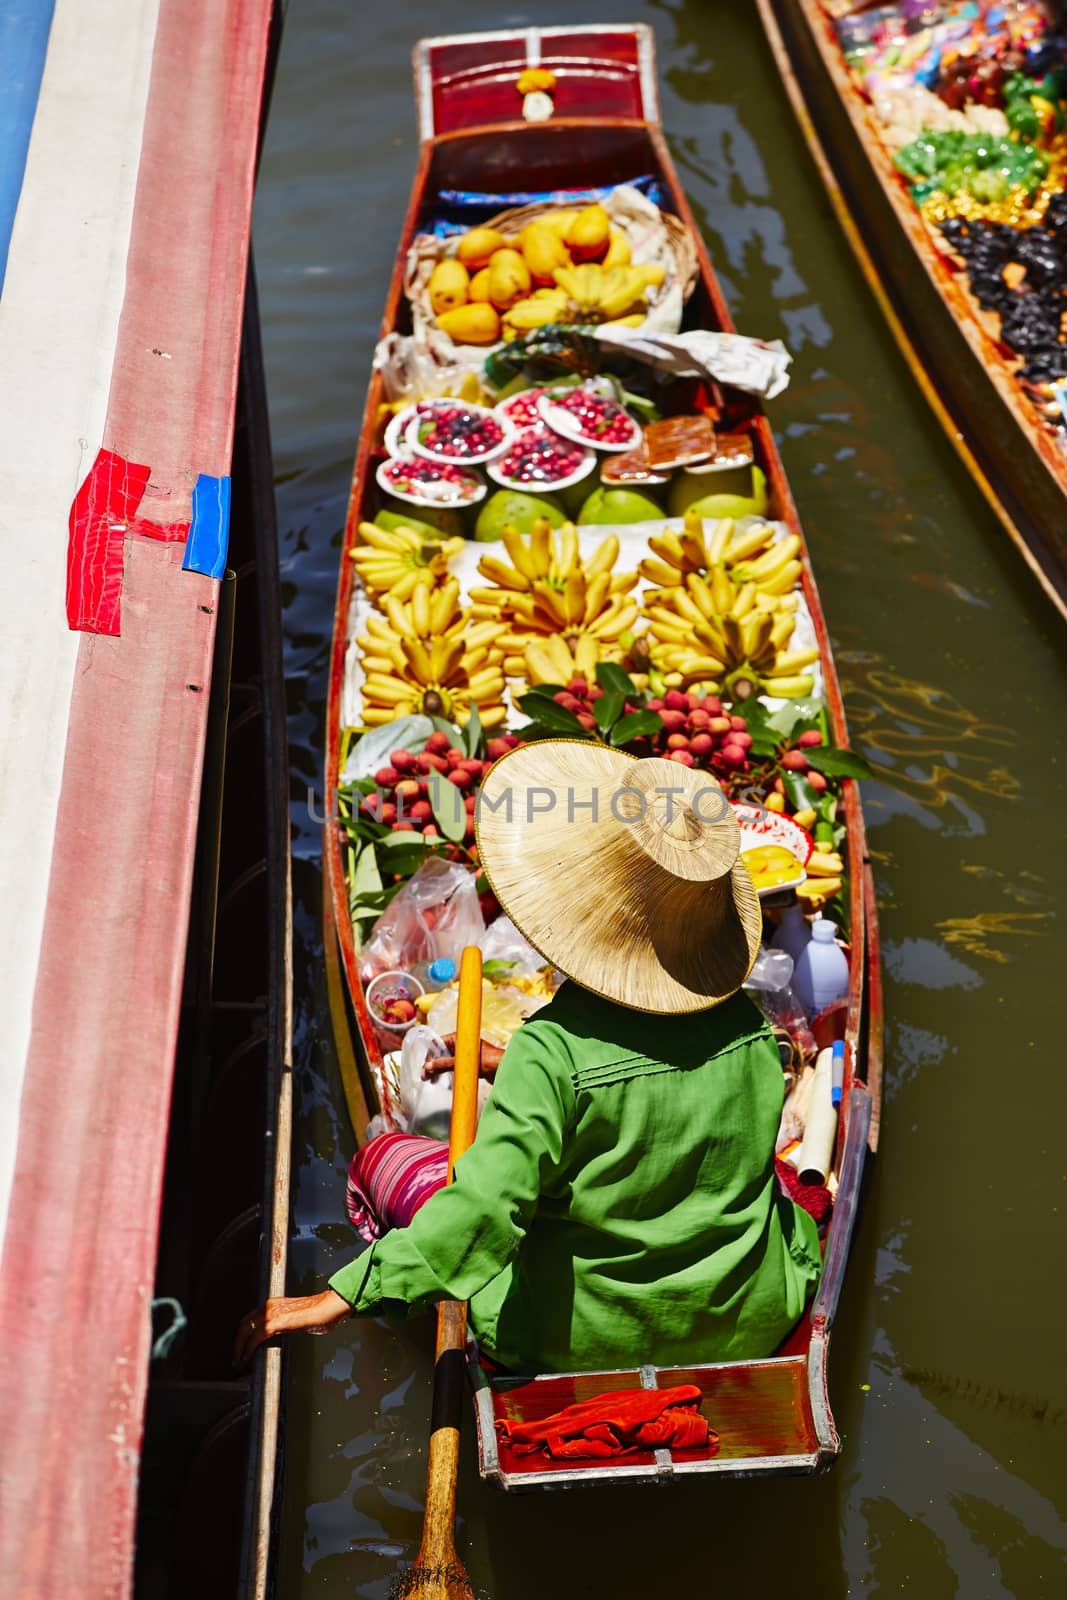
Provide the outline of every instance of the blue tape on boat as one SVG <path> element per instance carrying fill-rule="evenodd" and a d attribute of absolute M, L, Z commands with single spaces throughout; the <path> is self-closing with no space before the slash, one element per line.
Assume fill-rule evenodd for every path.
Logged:
<path fill-rule="evenodd" d="M 23 180 L 27 153 L 38 100 L 55 0 L 0 0 L 0 292 L 5 276 L 11 233 Z"/>
<path fill-rule="evenodd" d="M 200 473 L 193 491 L 190 529 L 182 568 L 220 579 L 225 569 L 228 543 L 231 491 L 231 477 L 215 477 Z"/>

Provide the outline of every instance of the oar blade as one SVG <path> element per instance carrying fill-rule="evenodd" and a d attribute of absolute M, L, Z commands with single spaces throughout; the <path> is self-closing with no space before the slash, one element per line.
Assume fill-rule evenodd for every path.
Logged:
<path fill-rule="evenodd" d="M 466 1572 L 457 1558 L 445 1564 L 423 1564 L 417 1559 L 390 1590 L 390 1600 L 476 1600 L 475 1593 Z"/>

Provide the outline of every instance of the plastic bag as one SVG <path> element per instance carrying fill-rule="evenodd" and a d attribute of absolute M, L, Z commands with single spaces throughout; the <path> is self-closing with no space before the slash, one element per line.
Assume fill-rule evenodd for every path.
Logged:
<path fill-rule="evenodd" d="M 433 857 L 420 866 L 376 923 L 362 955 L 361 970 L 364 983 L 380 972 L 392 969 L 410 970 L 418 962 L 448 956 L 459 965 L 464 947 L 481 943 L 485 933 L 485 922 L 479 902 L 474 871 L 463 864 Z"/>
<path fill-rule="evenodd" d="M 533 977 L 546 966 L 545 960 L 524 937 L 509 917 L 502 915 L 494 919 L 480 942 L 484 962 L 509 962 L 509 969 L 501 974 L 501 980 L 506 982 L 509 977 Z"/>
<path fill-rule="evenodd" d="M 402 1121 L 405 1131 L 445 1141 L 449 1138 L 454 1078 L 453 1072 L 444 1072 L 431 1079 L 424 1079 L 422 1073 L 426 1061 L 450 1053 L 445 1041 L 435 1029 L 418 1025 L 405 1037 L 399 1068 L 399 1091 L 402 1117 L 397 1118 L 398 1124 Z M 478 1113 L 479 1117 L 492 1087 L 488 1080 L 480 1079 L 478 1094 Z"/>
<path fill-rule="evenodd" d="M 812 1059 L 816 1050 L 816 1043 L 809 1026 L 805 1009 L 791 986 L 794 964 L 792 958 L 786 950 L 762 946 L 743 987 L 774 1029 L 781 1029 L 789 1036 L 802 1061 Z"/>
<path fill-rule="evenodd" d="M 483 984 L 481 1035 L 483 1040 L 503 1049 L 520 1026 L 527 1013 L 522 1003 L 532 998 L 505 987 L 497 987 L 487 980 Z M 443 1037 L 455 1032 L 458 1009 L 458 989 L 451 986 L 435 995 L 427 1013 L 427 1023 Z M 534 1003 L 534 1009 L 545 1002 L 542 998 Z"/>

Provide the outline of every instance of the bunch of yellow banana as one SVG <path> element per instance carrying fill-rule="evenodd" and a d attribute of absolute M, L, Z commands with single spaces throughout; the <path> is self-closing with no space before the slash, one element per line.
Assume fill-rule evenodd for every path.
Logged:
<path fill-rule="evenodd" d="M 607 268 L 594 264 L 557 268 L 554 273 L 555 284 L 567 294 L 570 304 L 570 319 L 586 322 L 608 322 L 623 318 L 644 308 L 647 289 L 662 283 L 665 276 L 664 267 L 656 265 L 618 265 Z"/>
<path fill-rule="evenodd" d="M 363 687 L 363 720 L 368 726 L 386 722 L 397 716 L 422 711 L 466 722 L 473 700 L 486 727 L 498 725 L 505 716 L 502 663 L 504 624 L 474 620 L 469 610 L 460 605 L 460 584 L 451 576 L 435 592 L 420 584 L 406 603 L 389 594 L 384 601 L 385 616 L 369 615 L 365 633 L 357 638 L 365 679 Z"/>
<path fill-rule="evenodd" d="M 661 655 L 672 671 L 681 672 L 685 683 L 716 682 L 740 699 L 756 692 L 790 699 L 810 694 L 814 678 L 802 670 L 818 660 L 818 649 L 785 651 L 796 625 L 791 612 L 773 612 L 757 607 L 755 585 L 748 584 L 738 591 L 723 573 L 720 582 L 727 585 L 735 598 L 731 609 L 723 614 L 716 610 L 714 590 L 717 568 L 710 585 L 697 574 L 689 573 L 684 590 L 671 590 L 672 606 L 646 601 L 644 611 L 651 636 L 661 644 Z"/>
<path fill-rule="evenodd" d="M 439 641 L 463 640 L 465 665 L 476 671 L 488 663 L 499 664 L 503 656 L 507 625 L 501 620 L 474 620 L 469 609 L 460 606 L 460 585 L 456 577 L 450 577 L 434 592 L 421 584 L 406 603 L 388 594 L 383 601 L 384 616 L 368 615 L 365 633 L 356 638 L 366 672 L 405 671 L 404 641 L 414 641 L 430 647 Z"/>
<path fill-rule="evenodd" d="M 554 531 L 545 517 L 536 519 L 527 538 L 510 525 L 505 527 L 501 538 L 512 565 L 490 554 L 480 559 L 477 570 L 497 587 L 471 589 L 470 596 L 475 616 L 485 618 L 534 616 L 538 597 L 548 589 L 562 594 L 572 574 L 581 572 L 588 583 L 606 574 L 611 595 L 627 594 L 637 585 L 637 573 L 617 574 L 611 572 L 620 552 L 619 540 L 614 534 L 602 540 L 592 558 L 582 563 L 577 528 L 569 521 Z M 543 631 L 551 631 L 556 625 L 553 614 L 545 619 Z"/>
<path fill-rule="evenodd" d="M 797 558 L 802 544 L 796 534 L 778 538 L 775 523 L 760 522 L 746 530 L 737 529 L 732 519 L 724 518 L 706 528 L 701 518 L 690 510 L 685 513 L 683 530 L 649 538 L 649 546 L 657 559 L 646 559 L 639 565 L 642 576 L 666 590 L 684 584 L 690 573 L 702 574 L 721 564 L 737 584 L 754 583 L 759 593 L 786 603 L 787 609 L 796 604 L 793 594 L 803 571 Z"/>
<path fill-rule="evenodd" d="M 571 320 L 569 309 L 570 303 L 566 291 L 558 288 L 544 288 L 535 291 L 531 296 L 515 303 L 502 317 L 502 329 L 505 340 L 513 339 L 530 330 L 554 323 L 564 323 Z"/>
<path fill-rule="evenodd" d="M 545 519 L 536 519 L 528 539 L 509 526 L 501 536 L 513 566 L 488 554 L 479 561 L 479 573 L 495 582 L 496 588 L 471 590 L 472 612 L 480 620 L 507 621 L 505 669 L 509 676 L 523 676 L 525 646 L 556 634 L 573 650 L 582 637 L 589 637 L 600 648 L 617 646 L 620 636 L 633 625 L 638 613 L 637 601 L 627 597 L 637 582 L 637 573 L 615 575 L 612 571 L 621 549 L 616 535 L 605 537 L 590 560 L 581 562 L 577 529 L 567 522 L 555 534 Z"/>
<path fill-rule="evenodd" d="M 584 678 L 589 683 L 595 682 L 596 667 L 600 661 L 617 658 L 616 654 L 606 651 L 592 635 L 584 634 L 578 638 L 572 647 L 561 634 L 553 634 L 542 639 L 527 643 L 520 658 L 520 673 L 531 686 L 548 683 L 566 686 L 576 678 Z"/>
<path fill-rule="evenodd" d="M 403 527 L 386 530 L 369 521 L 359 523 L 360 542 L 349 551 L 365 591 L 376 604 L 385 593 L 403 601 L 409 599 L 420 585 L 431 589 L 447 575 L 448 562 L 464 548 L 465 541 L 458 537 L 430 541 L 414 529 Z"/>

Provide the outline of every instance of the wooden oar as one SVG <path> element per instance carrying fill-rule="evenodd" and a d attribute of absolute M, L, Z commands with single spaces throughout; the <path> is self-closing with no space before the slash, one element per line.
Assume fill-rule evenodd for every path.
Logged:
<path fill-rule="evenodd" d="M 418 1596 L 418 1600 L 474 1600 L 474 1590 L 455 1550 L 454 1525 L 461 1422 L 465 1388 L 466 1302 L 444 1301 L 439 1304 L 423 1537 L 416 1560 L 392 1593 L 398 1597 Z M 460 972 L 453 1097 L 450 1132 L 448 1179 L 451 1183 L 456 1162 L 472 1141 L 476 1130 L 482 990 L 482 957 L 478 947 L 468 947 L 463 954 Z"/>

